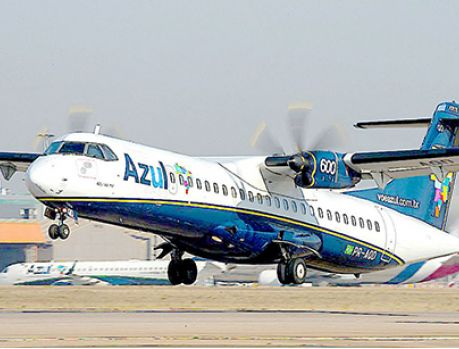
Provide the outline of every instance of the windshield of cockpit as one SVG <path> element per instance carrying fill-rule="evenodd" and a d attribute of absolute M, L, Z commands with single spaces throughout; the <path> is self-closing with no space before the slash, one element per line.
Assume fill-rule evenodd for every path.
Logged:
<path fill-rule="evenodd" d="M 61 154 L 66 155 L 74 155 L 85 156 L 98 159 L 109 161 L 114 161 L 118 160 L 118 158 L 111 148 L 104 144 L 84 142 L 66 141 L 56 141 L 51 144 L 45 152 L 45 155 Z"/>

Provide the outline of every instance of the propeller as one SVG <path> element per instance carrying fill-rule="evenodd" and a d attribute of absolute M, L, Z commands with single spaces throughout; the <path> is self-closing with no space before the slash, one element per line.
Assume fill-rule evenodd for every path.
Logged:
<path fill-rule="evenodd" d="M 300 153 L 306 150 L 310 151 L 317 150 L 337 149 L 342 147 L 346 142 L 347 138 L 344 128 L 338 124 L 333 124 L 322 131 L 314 137 L 308 137 L 308 125 L 310 123 L 312 112 L 312 104 L 308 102 L 289 104 L 286 124 L 289 136 L 289 142 L 281 142 L 272 135 L 265 121 L 260 124 L 252 138 L 251 146 L 265 154 L 273 154 L 284 155 L 294 153 Z M 277 166 L 285 166 L 286 158 L 282 162 L 280 158 Z M 292 151 L 289 151 L 288 143 L 293 145 Z M 298 157 L 295 162 L 298 163 Z"/>
<path fill-rule="evenodd" d="M 305 144 L 305 129 L 311 114 L 312 108 L 312 104 L 308 102 L 302 102 L 304 103 L 290 104 L 288 107 L 288 112 L 287 116 L 288 128 L 290 134 L 290 138 L 295 148 L 294 151 L 299 152 L 307 148 L 307 144 Z"/>

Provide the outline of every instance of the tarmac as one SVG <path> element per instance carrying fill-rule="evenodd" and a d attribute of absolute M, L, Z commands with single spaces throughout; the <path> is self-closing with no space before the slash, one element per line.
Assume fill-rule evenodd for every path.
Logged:
<path fill-rule="evenodd" d="M 459 290 L 438 288 L 420 289 L 378 287 L 374 288 L 219 288 L 165 287 L 0 287 L 0 347 L 96 347 L 119 346 L 181 346 L 202 347 L 241 346 L 247 347 L 268 346 L 276 347 L 323 346 L 362 347 L 459 347 Z"/>

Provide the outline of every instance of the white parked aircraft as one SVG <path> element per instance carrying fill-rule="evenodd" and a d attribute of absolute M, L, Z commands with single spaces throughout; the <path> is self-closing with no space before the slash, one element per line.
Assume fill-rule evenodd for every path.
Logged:
<path fill-rule="evenodd" d="M 129 261 L 103 261 L 91 262 L 92 261 L 29 263 L 14 264 L 5 268 L 0 274 L 0 285 L 91 285 L 96 284 L 119 285 L 170 285 L 167 274 L 169 262 L 160 260 L 148 261 L 143 261 L 131 260 Z M 206 263 L 198 261 L 197 264 L 198 270 L 202 270 Z"/>
<path fill-rule="evenodd" d="M 31 193 L 48 207 L 44 215 L 59 222 L 50 227 L 49 234 L 52 239 L 68 237 L 69 231 L 64 219 L 83 217 L 88 219 L 158 234 L 166 240 L 161 257 L 171 253 L 172 260 L 168 266 L 168 277 L 172 284 L 191 284 L 196 280 L 197 268 L 194 260 L 181 258 L 185 252 L 201 257 L 226 263 L 255 264 L 278 264 L 278 278 L 282 284 L 302 284 L 306 277 L 306 266 L 327 272 L 359 275 L 452 255 L 459 252 L 459 239 L 444 232 L 451 195 L 459 165 L 459 153 L 457 132 L 459 124 L 459 104 L 442 102 L 436 109 L 432 118 L 359 123 L 359 128 L 390 127 L 426 127 L 428 131 L 420 150 L 349 153 L 303 150 L 291 155 L 217 159 L 196 158 L 101 135 L 84 133 L 69 134 L 53 142 L 44 154 L 0 153 L 0 168 L 7 179 L 16 171 L 26 171 L 26 183 Z M 361 180 L 373 180 L 378 186 L 367 190 L 352 190 Z"/>

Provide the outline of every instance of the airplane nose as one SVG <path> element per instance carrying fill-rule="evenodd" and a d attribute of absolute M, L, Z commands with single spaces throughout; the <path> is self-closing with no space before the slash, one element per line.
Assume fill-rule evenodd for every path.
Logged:
<path fill-rule="evenodd" d="M 50 158 L 43 157 L 38 159 L 33 163 L 31 165 L 26 173 L 25 180 L 29 190 L 35 197 L 52 196 L 60 194 L 64 189 L 67 179 L 64 178 L 62 169 Z"/>

